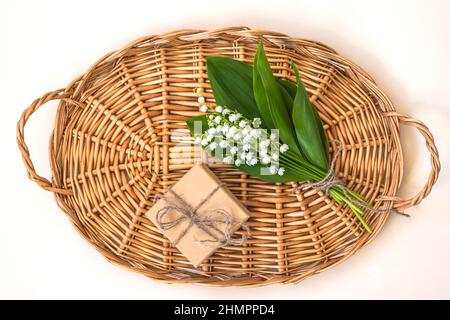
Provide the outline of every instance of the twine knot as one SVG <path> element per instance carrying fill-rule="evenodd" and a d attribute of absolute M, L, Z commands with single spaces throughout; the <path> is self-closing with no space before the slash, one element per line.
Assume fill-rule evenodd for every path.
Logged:
<path fill-rule="evenodd" d="M 311 187 L 322 191 L 327 194 L 329 194 L 329 190 L 333 187 L 339 188 L 347 199 L 354 204 L 369 211 L 378 213 L 387 212 L 394 213 L 408 217 L 410 217 L 410 215 L 399 211 L 393 208 L 384 209 L 382 208 L 373 208 L 358 200 L 351 196 L 347 190 L 343 182 L 340 178 L 335 175 L 334 170 L 335 164 L 339 155 L 342 151 L 342 146 L 340 140 L 332 140 L 336 145 L 336 150 L 331 162 L 329 169 L 325 177 L 321 180 L 316 182 L 312 181 L 307 182 L 302 184 L 298 186 L 295 190 Z"/>
<path fill-rule="evenodd" d="M 192 207 L 179 195 L 170 188 L 167 192 L 172 195 L 175 201 L 171 201 L 165 196 L 156 196 L 155 200 L 162 197 L 168 204 L 159 210 L 156 215 L 156 221 L 162 230 L 169 230 L 188 220 L 187 226 L 183 228 L 174 241 L 172 241 L 172 245 L 176 246 L 179 242 L 194 225 L 207 234 L 209 238 L 200 240 L 196 239 L 196 241 L 204 245 L 224 246 L 229 244 L 234 245 L 242 245 L 250 236 L 250 228 L 244 223 L 241 224 L 232 217 L 226 210 L 220 209 L 209 210 L 208 212 L 202 215 L 198 215 L 198 209 L 210 199 L 214 193 L 218 191 L 223 184 L 221 183 L 214 188 L 207 196 L 194 207 Z M 238 223 L 247 232 L 239 238 L 233 237 L 233 229 Z M 171 212 L 175 212 L 180 215 L 174 219 L 167 218 Z M 224 228 L 220 228 L 220 225 L 224 225 Z"/>

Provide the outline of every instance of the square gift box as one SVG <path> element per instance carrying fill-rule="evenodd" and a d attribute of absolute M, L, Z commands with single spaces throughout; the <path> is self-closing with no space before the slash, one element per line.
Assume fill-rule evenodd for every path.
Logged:
<path fill-rule="evenodd" d="M 247 225 L 243 225 L 249 217 L 248 211 L 236 197 L 221 183 L 211 170 L 204 165 L 195 165 L 153 205 L 146 215 L 196 268 L 220 247 L 227 244 L 242 243 L 249 234 Z M 242 226 L 246 233 L 238 239 L 230 236 Z"/>

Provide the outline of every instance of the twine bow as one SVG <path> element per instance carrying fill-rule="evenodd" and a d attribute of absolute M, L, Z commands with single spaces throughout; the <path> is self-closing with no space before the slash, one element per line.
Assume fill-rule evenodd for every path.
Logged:
<path fill-rule="evenodd" d="M 169 204 L 158 210 L 156 217 L 156 221 L 162 230 L 169 230 L 188 220 L 188 225 L 179 233 L 175 240 L 172 241 L 172 245 L 176 246 L 180 241 L 194 225 L 207 234 L 210 238 L 195 241 L 205 245 L 217 245 L 224 246 L 229 244 L 234 245 L 242 245 L 250 236 L 250 228 L 245 224 L 240 225 L 247 232 L 239 238 L 232 238 L 233 227 L 239 223 L 225 210 L 221 209 L 211 210 L 200 216 L 197 211 L 211 198 L 214 193 L 218 191 L 223 184 L 219 184 L 201 201 L 195 207 L 191 207 L 184 199 L 171 189 L 167 191 L 174 197 L 176 201 L 171 201 L 165 196 L 154 198 L 163 198 Z M 170 220 L 167 216 L 174 211 L 178 213 L 180 217 Z M 225 225 L 224 229 L 218 228 L 221 224 Z"/>
<path fill-rule="evenodd" d="M 335 187 L 341 189 L 347 199 L 354 204 L 369 211 L 378 213 L 387 212 L 394 213 L 408 217 L 410 217 L 410 215 L 391 208 L 386 209 L 380 208 L 374 208 L 370 207 L 364 203 L 356 199 L 350 195 L 344 185 L 343 181 L 334 174 L 334 167 L 337 159 L 342 150 L 341 142 L 338 140 L 333 140 L 337 146 L 336 151 L 333 157 L 328 171 L 326 175 L 322 180 L 316 182 L 312 182 L 314 181 L 303 183 L 295 189 L 300 189 L 310 187 L 320 190 L 327 194 L 329 193 L 330 188 Z"/>

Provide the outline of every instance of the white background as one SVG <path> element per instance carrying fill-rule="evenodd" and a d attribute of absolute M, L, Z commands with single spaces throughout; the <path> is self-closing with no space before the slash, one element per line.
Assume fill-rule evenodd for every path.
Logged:
<path fill-rule="evenodd" d="M 450 21 L 450 1 L 381 1 L 262 1 L 130 1 L 15 1 L 1 1 L 0 8 L 0 90 L 1 94 L 0 125 L 0 168 L 1 172 L 0 193 L 0 298 L 138 298 L 149 299 L 244 298 L 251 299 L 266 298 L 305 299 L 328 298 L 450 298 L 450 178 L 448 169 L 450 144 L 450 46 L 449 41 Z M 163 33 L 184 28 L 214 29 L 234 25 L 245 25 L 255 28 L 272 30 L 324 42 L 366 69 L 391 98 L 399 111 L 421 119 L 432 129 L 440 152 L 443 168 L 437 185 L 429 197 L 419 206 L 408 211 L 414 217 L 410 219 L 393 216 L 377 239 L 341 265 L 306 280 L 298 285 L 278 285 L 253 289 L 231 288 L 214 288 L 191 285 L 169 285 L 152 280 L 110 264 L 78 235 L 65 216 L 56 206 L 53 196 L 27 179 L 15 140 L 15 126 L 21 112 L 32 100 L 46 92 L 63 87 L 106 53 L 144 35 Z M 412 129 L 402 129 L 402 139 L 406 161 L 405 176 L 399 195 L 410 196 L 423 185 L 429 170 L 428 156 L 422 138 Z M 47 147 L 56 107 L 51 103 L 34 115 L 27 129 L 27 139 L 39 174 L 50 177 Z"/>

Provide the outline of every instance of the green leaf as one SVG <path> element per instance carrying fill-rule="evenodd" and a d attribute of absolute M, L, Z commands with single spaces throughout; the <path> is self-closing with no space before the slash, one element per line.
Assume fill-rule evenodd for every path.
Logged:
<path fill-rule="evenodd" d="M 231 59 L 222 57 L 211 56 L 207 58 L 207 71 L 209 79 L 217 105 L 221 105 L 237 111 L 245 117 L 249 119 L 260 118 L 260 116 L 253 93 L 252 66 L 246 63 Z"/>
<path fill-rule="evenodd" d="M 292 98 L 294 101 L 297 91 L 297 85 L 291 81 L 286 79 L 278 79 L 281 86 L 282 85 Z M 329 147 L 328 140 L 325 134 L 324 130 L 320 130 L 322 145 L 323 143 L 323 148 L 325 153 L 329 154 Z M 315 111 L 316 121 L 320 123 L 320 125 L 323 129 L 323 124 L 317 111 L 316 109 Z"/>
<path fill-rule="evenodd" d="M 205 132 L 208 128 L 208 120 L 206 115 L 203 115 L 199 116 L 194 116 L 186 120 L 186 123 L 189 129 L 192 136 L 196 134 L 201 134 Z M 200 132 L 196 132 L 196 128 L 198 131 Z"/>
<path fill-rule="evenodd" d="M 252 78 L 253 69 L 253 65 L 228 58 L 212 56 L 207 58 L 208 76 L 210 80 L 214 95 L 217 104 L 226 106 L 239 112 L 248 118 L 261 117 L 254 97 L 253 88 L 253 76 Z M 296 85 L 288 80 L 277 78 L 285 105 L 288 109 L 289 114 L 291 114 L 293 101 L 296 91 Z M 247 92 L 243 92 L 241 88 L 246 88 Z M 271 127 L 264 123 L 263 127 Z M 225 72 L 221 68 L 226 68 Z M 236 78 L 240 79 L 236 83 Z M 234 88 L 238 84 L 238 89 Z"/>
<path fill-rule="evenodd" d="M 255 99 L 257 103 L 257 107 L 259 111 L 261 119 L 265 124 L 267 128 L 271 129 L 276 128 L 270 111 L 270 106 L 268 105 L 267 94 L 260 75 L 255 66 L 253 69 L 253 90 Z M 255 56 L 255 62 L 256 60 L 256 54 Z"/>
<path fill-rule="evenodd" d="M 309 100 L 308 95 L 304 86 L 300 79 L 299 72 L 297 66 L 293 64 L 293 66 L 297 80 L 297 91 L 293 106 L 292 117 L 297 137 L 298 142 L 305 157 L 314 165 L 324 170 L 328 170 L 328 163 L 329 155 L 328 142 L 324 133 L 322 123 L 316 109 L 311 104 Z"/>
<path fill-rule="evenodd" d="M 290 80 L 278 78 L 279 84 L 288 92 L 292 99 L 295 99 L 295 97 L 297 90 L 297 85 L 291 81 Z"/>
<path fill-rule="evenodd" d="M 285 104 L 285 100 L 280 90 L 280 85 L 271 70 L 269 63 L 265 54 L 262 42 L 261 42 L 255 55 L 254 61 L 253 80 L 254 80 L 253 85 L 256 102 L 262 118 L 269 128 L 278 129 L 281 141 L 289 145 L 290 149 L 296 154 L 301 155 L 295 136 L 294 130 L 289 113 L 288 109 Z"/>
<path fill-rule="evenodd" d="M 282 79 L 276 78 L 277 81 L 279 86 L 280 92 L 282 96 L 284 103 L 289 115 L 290 118 L 292 114 L 293 102 L 295 95 L 293 97 L 291 94 L 288 90 L 283 84 L 283 81 L 287 81 Z"/>
<path fill-rule="evenodd" d="M 323 128 L 323 124 L 319 114 L 315 108 L 314 109 L 314 113 L 316 122 L 319 129 L 320 141 L 322 145 L 323 152 L 326 156 L 327 162 L 326 160 L 327 167 L 328 169 L 329 153 L 329 144 L 328 139 Z"/>

